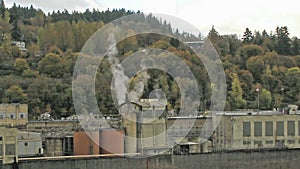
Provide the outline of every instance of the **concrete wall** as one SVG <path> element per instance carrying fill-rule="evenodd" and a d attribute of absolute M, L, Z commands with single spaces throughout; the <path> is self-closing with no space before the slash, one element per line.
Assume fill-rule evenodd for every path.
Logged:
<path fill-rule="evenodd" d="M 211 121 L 211 119 L 194 117 L 169 117 L 168 120 L 167 124 L 168 132 L 168 143 L 169 145 L 173 145 L 174 144 L 176 140 L 184 138 L 191 140 L 195 138 L 199 138 L 206 121 Z"/>
<path fill-rule="evenodd" d="M 36 156 L 41 154 L 43 148 L 42 147 L 42 140 L 41 135 L 40 133 L 28 132 L 18 132 L 18 155 L 19 157 L 24 156 L 22 157 L 32 156 Z"/>
<path fill-rule="evenodd" d="M 233 169 L 255 169 L 259 168 L 270 169 L 299 169 L 300 152 L 299 148 L 292 150 L 271 151 L 257 152 L 238 152 L 220 153 L 208 154 L 186 155 L 175 155 L 155 156 L 147 158 L 104 158 L 82 159 L 77 159 L 43 160 L 19 161 L 19 169 L 41 169 L 39 168 L 48 169 L 64 169 L 68 168 L 73 169 L 145 169 L 183 169 L 187 168 L 192 169 Z M 0 169 L 11 169 L 11 165 L 0 165 Z"/>
<path fill-rule="evenodd" d="M 61 131 L 62 129 L 65 131 L 73 131 L 81 128 L 79 121 L 29 121 L 27 127 L 26 131 L 39 132 L 41 133 L 47 131 Z"/>
<path fill-rule="evenodd" d="M 123 124 L 126 129 L 125 133 L 127 137 L 125 139 L 125 152 L 130 153 L 136 153 L 137 151 L 137 139 L 136 141 L 137 135 L 137 127 L 136 122 L 137 116 L 136 118 L 136 113 L 125 113 L 122 119 L 123 120 Z"/>
<path fill-rule="evenodd" d="M 56 156 L 60 156 L 64 155 L 63 148 L 63 146 L 64 142 L 63 143 L 64 138 L 56 137 L 48 137 L 50 138 L 45 138 L 45 150 L 44 155 L 50 157 Z"/>
<path fill-rule="evenodd" d="M 7 128 L 1 127 L 0 130 L 0 158 L 4 164 L 7 163 L 11 163 L 13 160 L 15 156 L 17 156 L 18 149 L 17 142 L 17 132 L 18 132 L 16 128 Z"/>

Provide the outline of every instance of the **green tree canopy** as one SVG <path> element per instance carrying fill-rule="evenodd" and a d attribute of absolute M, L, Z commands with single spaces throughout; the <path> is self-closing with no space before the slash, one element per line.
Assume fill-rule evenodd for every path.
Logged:
<path fill-rule="evenodd" d="M 9 89 L 5 90 L 4 95 L 4 99 L 3 97 L 2 102 L 9 103 L 18 102 L 23 104 L 27 97 L 27 93 L 26 95 L 23 90 L 18 86 L 11 86 Z"/>
<path fill-rule="evenodd" d="M 55 77 L 58 78 L 62 77 L 64 73 L 64 69 L 62 60 L 61 56 L 58 55 L 53 53 L 48 53 L 38 64 L 38 70 L 42 73 L 47 75 L 51 77 Z"/>
<path fill-rule="evenodd" d="M 271 106 L 272 98 L 271 93 L 267 90 L 266 89 L 262 89 L 260 95 L 260 109 L 265 110 L 269 110 L 273 107 Z"/>
<path fill-rule="evenodd" d="M 238 109 L 245 108 L 246 104 L 246 100 L 243 99 L 243 90 L 242 90 L 240 82 L 238 77 L 237 74 L 233 74 L 232 89 L 230 93 L 231 108 L 234 109 Z"/>
<path fill-rule="evenodd" d="M 24 73 L 22 72 L 29 69 L 29 66 L 26 60 L 26 59 L 21 58 L 17 58 L 14 64 L 15 70 L 20 74 Z"/>

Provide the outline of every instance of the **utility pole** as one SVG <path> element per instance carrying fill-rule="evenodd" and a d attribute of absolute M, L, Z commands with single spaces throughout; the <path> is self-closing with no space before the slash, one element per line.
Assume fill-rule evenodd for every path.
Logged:
<path fill-rule="evenodd" d="M 260 90 L 261 89 L 257 88 L 256 91 L 258 94 L 258 102 L 257 100 L 258 113 L 260 110 L 260 97 L 259 99 L 260 95 Z"/>
<path fill-rule="evenodd" d="M 284 87 L 281 87 L 281 94 L 282 98 L 281 103 L 282 107 L 283 105 L 284 101 L 283 103 L 284 97 L 284 89 L 285 91 Z"/>

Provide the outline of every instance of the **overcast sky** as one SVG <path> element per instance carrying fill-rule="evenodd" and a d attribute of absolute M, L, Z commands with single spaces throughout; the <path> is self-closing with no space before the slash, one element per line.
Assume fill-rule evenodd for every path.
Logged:
<path fill-rule="evenodd" d="M 260 32 L 265 29 L 269 32 L 275 30 L 276 26 L 288 26 L 291 36 L 296 36 L 300 37 L 300 12 L 298 4 L 296 0 L 286 0 L 282 1 L 270 0 L 252 0 L 248 1 L 240 0 L 164 0 L 83 0 L 12 0 L 5 0 L 6 6 L 9 7 L 15 2 L 23 6 L 30 6 L 31 4 L 36 8 L 41 8 L 43 11 L 48 12 L 55 10 L 63 10 L 63 9 L 83 11 L 87 8 L 104 10 L 108 8 L 123 8 L 136 11 L 140 10 L 147 13 L 159 13 L 166 14 L 178 17 L 188 22 L 196 27 L 206 36 L 213 24 L 220 34 L 235 34 L 242 35 L 246 27 L 253 31 L 258 29 Z"/>

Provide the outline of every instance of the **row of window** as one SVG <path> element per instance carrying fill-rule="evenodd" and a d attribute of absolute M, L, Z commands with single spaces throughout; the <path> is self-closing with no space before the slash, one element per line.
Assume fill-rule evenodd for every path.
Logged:
<path fill-rule="evenodd" d="M 285 135 L 284 131 L 285 127 L 284 121 L 276 121 L 276 129 L 274 134 L 274 122 L 272 121 L 266 121 L 265 124 L 265 136 L 273 136 L 275 133 L 277 137 L 278 136 L 283 136 Z M 287 135 L 290 136 L 295 136 L 295 130 L 296 124 L 295 126 L 295 121 L 288 121 L 287 124 Z M 251 122 L 243 122 L 243 137 L 250 137 L 251 135 Z M 262 122 L 254 122 L 254 136 L 257 137 L 261 137 L 263 128 L 262 127 Z M 298 121 L 298 135 L 300 135 L 300 121 Z"/>
<path fill-rule="evenodd" d="M 276 140 L 275 144 L 277 145 L 281 145 L 283 146 L 285 141 L 283 140 Z M 272 140 L 266 140 L 265 142 L 265 146 L 266 145 L 274 144 L 274 141 Z M 262 146 L 263 141 L 254 141 L 254 145 Z M 244 140 L 243 143 L 243 145 L 251 145 L 251 141 L 249 140 Z M 286 140 L 286 143 L 289 144 L 294 144 L 297 142 L 294 140 Z M 300 140 L 298 140 L 298 144 L 300 144 Z"/>
<path fill-rule="evenodd" d="M 16 114 L 14 113 L 10 113 L 7 118 L 14 119 L 16 119 Z M 26 114 L 24 113 L 19 113 L 19 118 L 23 119 L 24 118 L 26 117 Z M 6 115 L 4 114 L 0 114 L 0 119 L 5 119 L 6 117 Z"/>

